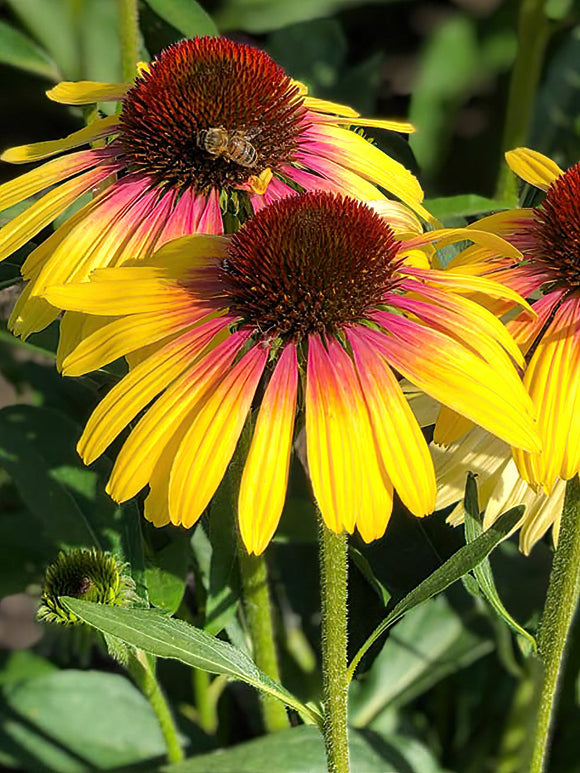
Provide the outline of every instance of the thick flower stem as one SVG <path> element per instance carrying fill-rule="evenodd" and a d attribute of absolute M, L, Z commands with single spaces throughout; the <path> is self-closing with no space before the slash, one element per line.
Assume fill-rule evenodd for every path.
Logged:
<path fill-rule="evenodd" d="M 567 485 L 557 548 L 555 552 L 545 605 L 538 631 L 538 649 L 542 665 L 540 694 L 530 773 L 541 773 L 545 769 L 558 688 L 563 665 L 566 642 L 577 604 L 580 590 L 580 483 L 576 475 Z"/>
<path fill-rule="evenodd" d="M 245 615 L 253 647 L 254 663 L 265 673 L 273 679 L 279 682 L 280 678 L 276 650 L 266 562 L 263 556 L 248 555 L 243 545 L 239 545 L 239 559 Z M 276 699 L 266 695 L 261 696 L 264 725 L 267 733 L 289 728 L 289 722 L 284 706 Z"/>
<path fill-rule="evenodd" d="M 172 763 L 183 761 L 184 756 L 179 742 L 178 733 L 169 707 L 145 653 L 139 649 L 129 655 L 128 670 L 136 683 L 150 703 L 156 715 L 164 738 L 166 742 L 168 761 Z"/>
<path fill-rule="evenodd" d="M 511 150 L 526 143 L 535 97 L 543 63 L 545 50 L 549 35 L 548 21 L 545 14 L 545 0 L 521 0 L 518 21 L 518 48 L 509 87 L 507 110 L 502 145 L 504 151 Z M 502 158 L 497 182 L 496 195 L 497 199 L 516 202 L 516 180 Z"/>
<path fill-rule="evenodd" d="M 323 730 L 329 773 L 350 773 L 349 758 L 347 716 L 348 683 L 347 649 L 347 534 L 338 535 L 328 529 L 321 521 L 319 528 L 322 616 L 322 658 L 324 717 Z"/>
<path fill-rule="evenodd" d="M 123 78 L 125 82 L 132 82 L 136 74 L 136 64 L 139 60 L 140 44 L 140 37 L 137 0 L 120 0 L 119 5 L 119 31 L 121 47 L 121 61 Z"/>

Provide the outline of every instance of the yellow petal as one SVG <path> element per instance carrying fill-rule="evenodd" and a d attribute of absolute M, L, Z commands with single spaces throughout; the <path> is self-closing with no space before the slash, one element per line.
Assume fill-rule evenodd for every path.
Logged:
<path fill-rule="evenodd" d="M 83 151 L 61 158 L 55 159 L 0 186 L 0 211 L 4 210 L 53 185 L 96 165 L 99 161 L 99 154 L 92 151 Z"/>
<path fill-rule="evenodd" d="M 352 108 L 348 106 L 326 100 L 319 99 L 314 97 L 304 97 L 303 103 L 308 109 L 322 113 L 332 113 L 337 115 L 355 118 L 359 116 L 359 113 Z M 300 84 L 304 94 L 307 90 L 303 84 Z"/>
<path fill-rule="evenodd" d="M 388 364 L 367 344 L 356 336 L 356 332 L 351 331 L 346 335 L 352 349 L 355 363 L 362 390 L 369 412 L 377 449 L 387 474 L 406 507 L 417 516 L 424 516 L 434 511 L 436 493 L 434 469 L 425 439 L 396 378 Z"/>
<path fill-rule="evenodd" d="M 365 541 L 379 538 L 385 531 L 392 509 L 392 484 L 386 471 L 380 468 L 368 411 L 352 360 L 335 339 L 327 340 L 327 350 L 317 336 L 309 336 L 306 393 L 306 433 L 308 466 L 314 494 L 327 527 L 338 534 L 345 530 L 350 533 L 357 527 Z"/>
<path fill-rule="evenodd" d="M 124 314 L 153 313 L 168 313 L 179 308 L 191 307 L 192 303 L 186 291 L 173 282 L 151 278 L 126 282 L 122 281 L 86 282 L 50 287 L 44 292 L 44 297 L 57 308 L 93 314 L 111 316 L 120 316 Z"/>
<path fill-rule="evenodd" d="M 3 260 L 18 249 L 52 221 L 84 193 L 106 178 L 110 172 L 102 168 L 97 168 L 83 174 L 55 188 L 10 221 L 0 231 L 0 260 Z"/>
<path fill-rule="evenodd" d="M 398 238 L 408 237 L 417 234 L 421 234 L 423 230 L 421 223 L 413 211 L 403 204 L 399 202 L 388 200 L 373 200 L 365 202 L 372 208 L 382 217 L 383 217 Z M 424 259 L 424 253 L 421 254 Z"/>
<path fill-rule="evenodd" d="M 247 460 L 243 472 L 239 493 L 238 514 L 241 537 L 249 553 L 261 554 L 270 541 L 277 527 L 285 501 L 292 444 L 298 377 L 298 366 L 294 344 L 287 344 L 271 377 L 263 397 Z"/>
<path fill-rule="evenodd" d="M 213 327 L 204 327 L 188 333 L 174 340 L 153 354 L 133 369 L 117 384 L 107 394 L 90 417 L 79 443 L 78 450 L 85 463 L 89 464 L 100 455 L 125 427 L 159 394 L 183 374 L 193 363 L 210 341 L 218 326 L 214 323 Z"/>
<path fill-rule="evenodd" d="M 45 299 L 37 297 L 30 297 L 31 286 L 28 284 L 21 293 L 16 303 L 8 322 L 8 328 L 16 335 L 21 337 L 25 340 L 28 336 L 35 332 L 42 330 L 54 321 L 58 316 L 59 312 L 50 305 Z"/>
<path fill-rule="evenodd" d="M 105 324 L 100 324 L 96 330 L 89 335 L 86 329 L 76 348 L 63 360 L 63 373 L 68 376 L 77 376 L 92 370 L 96 370 L 114 361 L 127 354 L 180 331 L 184 332 L 197 321 L 188 308 L 166 313 L 161 319 L 158 313 L 125 316 Z"/>
<path fill-rule="evenodd" d="M 533 405 L 521 382 L 513 379 L 513 367 L 507 355 L 492 366 L 483 359 L 471 348 L 424 326 L 417 325 L 409 320 L 399 319 L 397 338 L 369 330 L 364 333 L 393 367 L 436 400 L 448 406 L 513 445 L 536 451 L 541 448 L 533 417 Z M 475 340 L 471 346 L 478 347 Z"/>
<path fill-rule="evenodd" d="M 133 84 L 121 83 L 105 83 L 93 81 L 63 81 L 45 93 L 53 101 L 69 105 L 82 105 L 108 101 L 120 101 Z"/>
<path fill-rule="evenodd" d="M 147 411 L 134 428 L 118 456 L 106 490 L 118 501 L 123 501 L 132 497 L 148 483 L 165 448 L 178 431 L 184 437 L 196 415 L 205 398 L 213 392 L 219 382 L 226 374 L 240 346 L 239 339 L 232 335 L 225 343 L 206 355 L 196 364 L 194 356 L 190 360 L 190 366 Z"/>
<path fill-rule="evenodd" d="M 355 132 L 330 125 L 314 127 L 310 132 L 314 139 L 325 142 L 324 154 L 340 164 L 360 174 L 365 178 L 383 187 L 416 211 L 418 206 L 423 199 L 423 192 L 416 178 L 401 164 L 388 156 Z"/>
<path fill-rule="evenodd" d="M 214 389 L 196 415 L 177 452 L 171 474 L 169 492 L 169 508 L 172 518 L 179 518 L 179 522 L 189 528 L 197 520 L 211 499 L 221 481 L 233 454 L 268 357 L 268 350 L 258 346 L 247 352 Z"/>
<path fill-rule="evenodd" d="M 580 459 L 578 444 L 580 421 L 578 414 L 580 406 L 580 342 L 577 329 L 580 310 L 580 303 L 572 297 L 560 306 L 552 323 L 539 342 L 525 374 L 524 381 L 537 408 L 538 422 L 543 448 L 542 456 L 533 456 L 524 461 L 521 453 L 516 453 L 515 457 L 522 476 L 532 484 L 541 485 L 548 494 L 552 491 L 558 477 L 566 479 L 574 476 L 578 470 Z"/>
<path fill-rule="evenodd" d="M 62 139 L 29 144 L 8 149 L 0 156 L 1 160 L 11 163 L 27 163 L 45 158 L 55 154 L 64 152 L 78 146 L 106 137 L 115 132 L 118 127 L 118 116 L 115 115 L 97 119 L 86 126 Z"/>
<path fill-rule="evenodd" d="M 64 313 L 61 319 L 59 329 L 59 339 L 57 353 L 57 368 L 62 372 L 64 363 L 73 350 L 87 338 L 89 338 L 99 330 L 116 318 L 100 317 L 70 311 Z M 84 370 L 79 370 L 79 373 L 85 373 L 92 369 L 96 370 L 97 368 L 88 367 Z M 75 373 L 71 373 L 67 370 L 66 375 L 78 375 Z"/>
<path fill-rule="evenodd" d="M 538 152 L 528 148 L 522 147 L 506 152 L 506 160 L 511 169 L 521 178 L 525 181 L 545 191 L 560 176 L 565 172 L 554 162 L 549 158 Z"/>
<path fill-rule="evenodd" d="M 433 440 L 436 444 L 448 445 L 456 441 L 470 431 L 473 426 L 473 422 L 461 415 L 446 406 L 442 405 L 437 418 L 434 431 Z"/>

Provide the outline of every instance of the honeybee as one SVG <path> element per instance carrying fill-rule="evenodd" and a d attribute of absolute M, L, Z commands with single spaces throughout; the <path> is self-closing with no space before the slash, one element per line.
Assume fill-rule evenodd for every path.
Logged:
<path fill-rule="evenodd" d="M 246 130 L 228 130 L 223 127 L 214 127 L 200 131 L 197 135 L 197 145 L 213 156 L 220 157 L 244 167 L 252 168 L 256 165 L 258 156 L 256 148 L 249 142 L 257 132 Z"/>

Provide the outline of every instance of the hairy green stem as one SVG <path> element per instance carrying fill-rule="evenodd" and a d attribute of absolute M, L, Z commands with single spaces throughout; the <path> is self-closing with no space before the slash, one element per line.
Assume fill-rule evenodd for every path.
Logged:
<path fill-rule="evenodd" d="M 169 707 L 154 673 L 145 653 L 139 649 L 129 655 L 128 670 L 136 683 L 150 703 L 157 717 L 167 748 L 168 762 L 173 763 L 182 761 L 184 757 L 182 749 L 179 742 L 178 733 Z"/>
<path fill-rule="evenodd" d="M 347 534 L 338 535 L 328 529 L 320 519 L 319 535 L 321 586 L 322 636 L 322 664 L 324 713 L 323 732 L 329 773 L 350 773 L 349 758 L 347 713 L 349 680 L 347 664 Z"/>
<path fill-rule="evenodd" d="M 544 9 L 545 0 L 521 0 L 518 21 L 518 49 L 509 85 L 508 100 L 502 144 L 504 152 L 526 144 L 535 97 L 543 63 L 545 50 L 549 35 L 549 28 Z M 496 199 L 517 202 L 515 177 L 502 158 L 499 171 L 496 190 Z"/>
<path fill-rule="evenodd" d="M 249 555 L 240 543 L 239 556 L 245 615 L 252 642 L 254 662 L 265 673 L 273 679 L 280 682 L 268 581 L 267 565 L 263 556 Z M 267 695 L 261 695 L 264 726 L 268 733 L 288 728 L 289 723 L 285 708 L 277 699 Z"/>
<path fill-rule="evenodd" d="M 580 590 L 580 483 L 577 476 L 567 484 L 557 548 L 554 557 L 545 604 L 538 632 L 538 652 L 542 663 L 539 700 L 529 773 L 540 773 L 545 770 L 560 678 L 563 666 L 566 642 L 576 608 Z"/>
<path fill-rule="evenodd" d="M 129 83 L 134 80 L 136 73 L 136 64 L 139 59 L 140 45 L 140 36 L 137 0 L 119 0 L 119 32 L 121 48 L 121 59 L 122 73 L 124 81 Z"/>

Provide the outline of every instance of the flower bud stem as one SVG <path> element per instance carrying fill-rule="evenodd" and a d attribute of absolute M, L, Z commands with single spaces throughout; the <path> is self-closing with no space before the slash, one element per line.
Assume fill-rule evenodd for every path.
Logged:
<path fill-rule="evenodd" d="M 145 653 L 141 649 L 130 652 L 127 667 L 134 681 L 148 700 L 156 715 L 164 738 L 166 742 L 168 761 L 174 763 L 182 761 L 184 757 L 179 741 L 177 729 L 168 704 L 162 692 L 153 670 Z"/>
<path fill-rule="evenodd" d="M 253 659 L 259 669 L 280 683 L 280 677 L 277 659 L 266 562 L 263 556 L 248 555 L 240 541 L 238 554 L 242 584 L 245 616 L 253 647 Z M 285 708 L 278 700 L 270 696 L 261 695 L 264 726 L 268 733 L 289 728 L 289 723 Z"/>
<path fill-rule="evenodd" d="M 554 557 L 545 604 L 538 630 L 538 650 L 541 662 L 539 700 L 533 744 L 532 759 L 529 773 L 542 773 L 546 768 L 547 756 L 552 729 L 558 689 L 564 661 L 566 643 L 577 604 L 580 591 L 580 483 L 577 476 L 567 483 L 557 548 Z"/>

